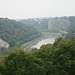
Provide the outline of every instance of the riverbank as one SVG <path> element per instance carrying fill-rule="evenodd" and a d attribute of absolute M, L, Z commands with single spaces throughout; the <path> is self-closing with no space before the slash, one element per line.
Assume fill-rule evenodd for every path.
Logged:
<path fill-rule="evenodd" d="M 26 49 L 30 49 L 30 48 L 36 48 L 36 46 L 35 45 L 37 45 L 38 43 L 42 45 L 39 45 L 39 46 L 43 45 L 45 42 L 51 43 L 51 41 L 54 42 L 57 37 L 61 36 L 61 33 L 50 33 L 50 32 L 42 32 L 43 35 L 40 37 L 35 39 L 35 40 L 32 40 L 32 41 L 25 43 L 20 47 L 23 48 L 25 51 Z M 44 41 L 43 43 L 40 43 L 41 41 Z M 47 40 L 47 41 L 44 40 Z M 50 40 L 52 40 L 50 41 Z M 50 41 L 50 42 L 49 41 Z M 39 47 L 38 48 L 39 48 Z"/>

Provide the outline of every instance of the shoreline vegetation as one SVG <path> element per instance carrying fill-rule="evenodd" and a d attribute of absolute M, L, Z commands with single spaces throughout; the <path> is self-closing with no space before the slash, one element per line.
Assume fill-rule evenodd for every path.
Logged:
<path fill-rule="evenodd" d="M 33 45 L 35 45 L 43 39 L 52 38 L 56 38 L 61 37 L 61 33 L 56 33 L 46 32 L 42 32 L 42 36 L 37 38 L 37 39 L 30 41 L 21 45 L 21 49 L 22 48 L 27 51 L 31 49 Z"/>
<path fill-rule="evenodd" d="M 27 52 L 22 49 L 18 48 L 13 49 L 10 53 L 5 56 L 4 55 L 0 56 L 0 75 L 64 75 L 62 74 L 67 75 L 75 75 L 75 36 L 72 37 L 68 39 L 67 39 L 60 37 L 52 44 L 50 44 L 42 45 L 41 48 L 36 50 L 36 49 L 31 50 L 33 51 Z"/>
<path fill-rule="evenodd" d="M 14 42 L 12 43 L 13 40 L 15 41 L 15 44 L 16 44 L 16 41 L 20 41 L 17 43 L 19 45 L 20 42 L 23 43 L 18 47 L 15 45 L 15 47 L 12 48 L 12 47 L 11 48 L 5 48 L 3 47 L 3 48 L 0 48 L 0 75 L 75 75 L 75 17 L 68 17 L 70 23 L 70 26 L 66 30 L 65 32 L 61 32 L 61 33 L 50 33 L 50 32 L 42 32 L 42 34 L 41 34 L 41 32 L 38 31 L 36 31 L 36 33 L 33 32 L 37 29 L 34 28 L 33 29 L 35 29 L 35 30 L 31 30 L 32 32 L 29 31 L 31 28 L 28 28 L 28 25 L 27 27 L 26 30 L 23 28 L 23 30 L 25 30 L 25 32 L 22 33 L 27 34 L 27 35 L 24 35 L 22 34 L 21 36 L 21 32 L 18 30 L 19 32 L 18 33 L 16 33 L 16 35 L 13 35 L 14 33 L 13 34 L 14 30 L 11 31 L 11 32 L 9 32 L 11 30 L 12 26 L 14 26 L 14 24 L 12 24 L 12 26 L 9 28 L 10 24 L 8 23 L 8 27 L 6 25 L 7 25 L 7 21 L 3 21 L 3 18 L 0 24 L 1 24 L 0 30 L 3 28 L 3 31 L 0 31 L 1 34 L 0 35 L 2 35 L 4 37 L 5 40 L 7 36 L 9 36 L 9 35 L 7 35 L 7 33 L 10 33 L 11 36 L 12 38 L 12 35 L 14 36 L 13 39 L 12 39 L 9 37 L 9 38 L 7 38 L 9 40 L 10 38 L 11 42 L 9 41 L 10 43 L 12 43 L 11 46 L 12 46 L 12 44 L 14 45 Z M 37 43 L 38 42 L 41 41 L 42 39 L 47 39 L 47 38 L 50 38 L 50 37 L 53 38 L 53 37 L 56 37 L 55 42 L 53 44 L 45 44 L 45 45 L 43 45 L 39 49 L 33 48 L 32 49 L 26 49 L 25 51 L 24 49 L 21 49 L 24 48 L 24 46 L 26 46 L 30 44 L 30 46 L 36 43 L 35 42 Z M 35 34 L 32 37 L 35 37 L 35 40 L 31 41 L 32 38 L 30 38 L 32 34 Z M 23 44 L 24 42 L 23 40 L 25 40 L 28 39 L 30 42 Z M 24 36 L 26 36 L 26 37 L 24 37 L 24 39 L 22 38 L 20 40 L 18 38 L 22 37 L 22 35 Z M 41 37 L 40 37 L 36 39 L 36 35 L 41 36 Z M 17 40 L 15 41 L 14 39 L 15 39 L 14 37 L 16 37 Z M 54 23 L 54 26 L 56 23 L 54 23 L 54 21 L 50 21 Z M 57 26 L 59 22 L 57 22 Z M 8 19 L 5 19 L 5 20 L 8 20 Z M 18 33 L 20 32 L 20 35 Z M 30 35 L 29 35 L 29 32 L 30 32 Z M 65 25 L 66 27 L 68 26 Z M 64 29 L 65 27 L 63 26 Z M 56 28 L 55 26 L 54 28 Z M 6 28 L 5 30 L 4 28 Z M 20 30 L 21 28 L 19 28 Z M 66 34 L 65 32 L 67 32 Z M 28 36 L 30 37 L 28 38 Z M 31 39 L 29 40 L 29 38 Z M 13 28 L 14 29 L 14 27 Z M 15 29 L 15 30 L 17 30 Z M 12 33 L 12 35 L 11 34 Z M 18 36 L 20 36 L 18 37 Z M 21 46 L 21 48 L 20 47 Z M 60 23 L 61 24 L 61 23 Z M 15 24 L 16 25 L 16 24 Z M 5 26 L 4 25 L 5 25 Z M 60 26 L 60 25 L 59 25 Z M 6 27 L 5 26 L 6 26 Z M 58 27 L 57 27 L 58 28 Z M 8 29 L 9 28 L 9 29 Z M 27 28 L 28 28 L 28 29 Z M 7 29 L 7 30 L 6 30 Z M 10 29 L 10 30 L 9 30 Z M 61 30 L 62 31 L 62 30 Z M 13 31 L 13 32 L 12 32 Z M 15 31 L 16 32 L 16 31 Z M 27 31 L 27 32 L 26 32 Z M 39 33 L 38 33 L 39 32 Z M 4 33 L 4 34 L 3 34 Z M 36 34 L 37 33 L 37 34 Z M 40 33 L 40 34 L 39 33 Z M 63 33 L 63 34 L 62 34 Z M 42 35 L 43 34 L 43 35 Z M 35 35 L 35 36 L 34 36 Z M 42 36 L 41 35 L 42 35 Z M 27 37 L 27 38 L 26 38 Z M 21 41 L 22 41 L 22 42 Z M 22 44 L 23 44 L 23 45 Z M 21 46 L 22 45 L 22 46 Z"/>

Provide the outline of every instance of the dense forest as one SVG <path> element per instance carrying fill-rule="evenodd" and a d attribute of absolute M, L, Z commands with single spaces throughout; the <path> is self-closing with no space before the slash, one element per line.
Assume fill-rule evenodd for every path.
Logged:
<path fill-rule="evenodd" d="M 26 25 L 33 26 L 35 28 L 36 28 L 41 31 L 46 31 L 48 28 L 48 22 L 49 18 L 35 18 L 31 19 L 26 19 L 20 20 L 18 21 L 24 24 L 28 24 Z"/>
<path fill-rule="evenodd" d="M 30 26 L 32 26 L 36 28 L 41 31 L 45 31 L 57 33 L 63 33 L 67 31 L 69 28 L 69 31 L 71 26 L 72 27 L 71 30 L 73 27 L 72 26 L 75 26 L 74 24 L 75 18 L 74 16 L 67 16 L 69 17 L 65 16 L 63 17 L 57 17 L 51 18 L 53 17 L 43 18 L 39 18 L 27 19 L 19 20 L 19 22 L 26 24 Z M 73 24 L 72 22 L 73 20 Z"/>
<path fill-rule="evenodd" d="M 0 48 L 0 75 L 75 75 L 75 17 L 68 17 L 69 21 L 70 21 L 70 25 L 66 30 L 67 34 L 62 34 L 63 37 L 56 38 L 55 42 L 53 44 L 49 44 L 43 45 L 39 48 L 41 49 L 32 48 L 28 53 L 27 50 L 22 50 L 24 49 L 19 48 L 19 45 L 23 43 L 23 42 L 20 41 L 24 40 L 22 41 L 26 42 L 25 39 L 23 40 L 23 38 L 25 38 L 29 39 L 28 37 L 31 34 L 30 38 L 31 36 L 32 39 L 32 35 L 33 36 L 37 34 L 37 36 L 33 37 L 35 38 L 41 35 L 41 33 L 36 30 L 36 29 L 23 24 L 15 21 L 6 19 L 1 19 L 0 22 L 1 20 L 0 24 L 0 28 L 2 29 L 0 32 L 0 36 L 6 36 L 4 37 L 5 39 L 7 41 L 6 39 L 9 39 L 8 43 L 12 44 L 9 42 L 15 40 L 15 43 L 14 44 L 9 47 L 11 47 L 15 45 L 15 47 L 11 48 Z M 26 35 L 27 37 L 23 36 L 22 33 Z M 26 33 L 30 34 L 27 36 L 26 34 Z M 5 38 L 5 37 L 9 37 L 7 38 Z M 21 40 L 19 39 L 22 38 Z M 32 40 L 31 38 L 30 40 Z M 34 30 L 31 30 L 32 29 Z"/>
<path fill-rule="evenodd" d="M 5 41 L 9 43 L 10 48 L 14 46 L 16 46 L 20 47 L 21 44 L 25 43 L 34 39 L 42 35 L 41 34 L 41 33 L 34 28 L 21 23 L 17 22 L 13 20 L 10 20 L 6 18 L 0 18 L 0 38 L 1 38 Z"/>
<path fill-rule="evenodd" d="M 73 17 L 69 17 L 70 25 L 68 29 L 66 31 L 68 32 L 67 35 L 65 35 L 66 38 L 70 38 L 71 36 L 75 35 L 75 17 L 71 16 Z"/>
<path fill-rule="evenodd" d="M 4 55 L 0 56 L 0 75 L 75 75 L 75 36 L 72 37 L 68 39 L 60 37 L 53 43 L 55 44 L 51 44 L 43 45 L 39 48 L 41 49 L 36 50 L 38 49 L 32 49 L 32 51 L 30 52 L 26 52 L 23 50 L 16 47 L 10 52 L 5 57 Z"/>

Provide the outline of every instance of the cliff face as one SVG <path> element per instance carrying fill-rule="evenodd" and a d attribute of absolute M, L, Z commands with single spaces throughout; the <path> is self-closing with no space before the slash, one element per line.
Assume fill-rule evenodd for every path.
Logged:
<path fill-rule="evenodd" d="M 48 23 L 48 30 L 50 30 L 61 31 L 65 31 L 70 25 L 70 21 L 67 19 L 50 19 Z"/>
<path fill-rule="evenodd" d="M 9 44 L 8 43 L 4 41 L 0 38 L 0 48 L 3 47 L 4 47 L 8 48 L 9 46 Z"/>
<path fill-rule="evenodd" d="M 45 18 L 39 19 L 41 18 L 31 19 L 26 19 L 19 21 L 30 26 L 34 26 L 32 27 L 36 28 L 41 31 L 45 31 L 58 32 L 66 31 L 70 25 L 71 21 L 70 23 L 69 17 L 57 17 L 53 18 L 49 17 L 50 18 Z"/>

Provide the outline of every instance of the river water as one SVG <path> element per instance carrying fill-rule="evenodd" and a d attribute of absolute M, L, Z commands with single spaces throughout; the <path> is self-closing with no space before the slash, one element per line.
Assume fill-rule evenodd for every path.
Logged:
<path fill-rule="evenodd" d="M 52 45 L 54 43 L 56 38 L 62 35 L 59 33 L 44 33 L 45 38 L 42 38 L 39 42 L 32 46 L 32 48 L 36 48 L 39 49 L 40 47 L 41 46 L 45 44 L 51 43 Z"/>
<path fill-rule="evenodd" d="M 32 48 L 36 48 L 39 49 L 40 47 L 41 46 L 45 44 L 51 43 L 52 45 L 54 43 L 55 39 L 56 38 L 45 38 L 47 39 L 43 39 L 36 44 L 37 45 L 32 46 Z"/>

